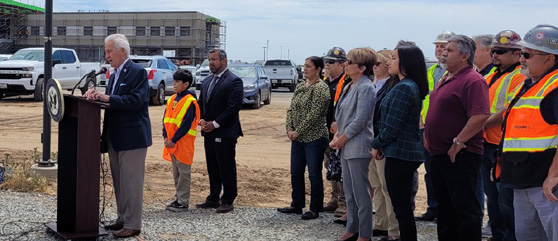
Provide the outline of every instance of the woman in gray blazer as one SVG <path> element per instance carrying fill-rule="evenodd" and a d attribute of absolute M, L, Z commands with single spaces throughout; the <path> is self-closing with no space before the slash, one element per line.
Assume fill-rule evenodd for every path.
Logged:
<path fill-rule="evenodd" d="M 330 144 L 333 149 L 341 149 L 342 172 L 344 189 L 347 206 L 347 230 L 338 240 L 369 240 L 372 236 L 372 206 L 370 192 L 370 184 L 368 178 L 368 166 L 372 157 L 370 144 L 373 138 L 373 119 L 375 95 L 373 83 L 366 77 L 371 73 L 376 62 L 376 52 L 370 48 L 357 48 L 350 51 L 347 56 L 348 60 L 345 64 L 345 72 L 352 81 L 344 87 L 336 108 L 335 116 L 338 126 L 338 130 Z"/>

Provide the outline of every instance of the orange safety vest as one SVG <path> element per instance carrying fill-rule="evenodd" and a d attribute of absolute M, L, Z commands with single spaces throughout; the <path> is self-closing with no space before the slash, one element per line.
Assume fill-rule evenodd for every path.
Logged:
<path fill-rule="evenodd" d="M 194 119 L 187 134 L 182 137 L 175 145 L 173 148 L 164 148 L 163 153 L 163 157 L 165 160 L 172 161 L 170 154 L 175 156 L 176 159 L 185 164 L 190 165 L 193 163 L 194 149 L 194 143 L 197 133 L 196 129 L 200 119 L 200 110 L 196 99 L 190 94 L 183 97 L 178 103 L 174 101 L 176 94 L 168 100 L 164 119 L 163 123 L 167 134 L 167 140 L 171 140 L 174 135 L 181 125 L 184 117 L 191 104 L 194 104 L 196 108 L 196 114 Z"/>
<path fill-rule="evenodd" d="M 503 108 L 507 107 L 511 101 L 514 95 L 513 95 L 518 86 L 527 78 L 520 73 L 521 67 L 517 66 L 512 72 L 504 74 L 497 79 L 492 85 L 489 89 L 489 103 L 491 103 L 490 108 L 491 114 L 495 114 Z M 485 130 L 484 135 L 485 140 L 489 143 L 497 145 L 499 144 L 502 136 L 502 131 L 500 126 L 495 126 Z M 489 85 L 496 73 L 494 72 L 486 76 L 487 85 Z"/>
<path fill-rule="evenodd" d="M 334 105 L 335 107 L 342 91 L 345 81 L 346 74 L 343 74 L 338 83 L 334 99 Z"/>
<path fill-rule="evenodd" d="M 558 87 L 558 70 L 555 70 L 544 77 L 532 87 L 512 106 L 507 109 L 508 115 L 506 122 L 506 129 L 504 135 L 503 152 L 540 152 L 557 147 L 558 139 L 558 126 L 547 124 L 543 119 L 540 110 L 540 103 L 545 96 L 552 90 Z M 515 95 L 520 91 L 519 87 Z"/>

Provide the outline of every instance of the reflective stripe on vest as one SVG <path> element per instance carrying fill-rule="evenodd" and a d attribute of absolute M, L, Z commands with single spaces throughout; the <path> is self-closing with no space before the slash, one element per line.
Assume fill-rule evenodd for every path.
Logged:
<path fill-rule="evenodd" d="M 489 76 L 495 72 L 497 68 L 495 67 L 493 67 L 484 77 L 486 80 L 488 77 Z"/>
<path fill-rule="evenodd" d="M 508 113 L 505 125 L 506 126 L 502 152 L 538 152 L 557 147 L 558 139 L 558 126 L 547 124 L 543 119 L 540 110 L 540 103 L 546 94 L 558 86 L 558 70 L 555 70 L 543 78 L 521 96 L 515 98 L 519 98 L 512 107 L 507 109 Z M 515 92 L 514 96 L 518 95 L 523 85 L 523 83 Z"/>
<path fill-rule="evenodd" d="M 500 77 L 501 81 L 497 80 L 494 84 L 498 84 L 497 88 L 492 101 L 490 111 L 491 109 L 491 114 L 494 114 L 500 110 L 505 107 L 506 103 L 509 103 L 513 97 L 513 94 L 509 94 L 509 88 L 512 82 L 512 80 L 516 75 L 520 74 L 520 65 L 515 70 L 509 73 L 505 74 Z"/>
<path fill-rule="evenodd" d="M 424 99 L 422 104 L 421 115 L 423 123 L 425 123 L 427 113 L 429 108 L 429 104 L 430 94 L 433 90 L 435 85 L 434 76 L 435 70 L 438 65 L 437 63 L 436 63 L 429 68 L 427 72 L 427 77 L 429 90 L 428 95 L 426 95 Z"/>
<path fill-rule="evenodd" d="M 189 96 L 186 100 L 186 102 L 181 109 L 179 113 L 175 118 L 167 117 L 164 118 L 164 123 L 171 123 L 177 125 L 178 128 L 180 128 L 184 116 L 192 101 L 196 100 L 193 96 L 189 95 Z M 174 98 L 172 98 L 168 100 L 170 101 L 168 102 L 172 103 L 174 102 Z M 196 134 L 196 130 L 194 130 L 194 137 Z M 187 133 L 190 134 L 190 133 L 191 132 Z"/>

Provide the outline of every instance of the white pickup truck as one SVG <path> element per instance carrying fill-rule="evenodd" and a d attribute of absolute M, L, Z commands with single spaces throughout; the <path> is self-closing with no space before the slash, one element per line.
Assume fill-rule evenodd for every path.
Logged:
<path fill-rule="evenodd" d="M 282 86 L 290 87 L 288 88 L 293 93 L 298 83 L 298 73 L 296 69 L 296 65 L 290 60 L 284 60 L 278 59 L 280 60 L 267 60 L 264 64 L 263 68 L 268 77 L 271 81 L 272 84 L 272 88 L 276 88 Z"/>
<path fill-rule="evenodd" d="M 16 52 L 10 59 L 0 62 L 0 99 L 4 96 L 24 95 L 33 94 L 35 100 L 40 101 L 43 95 L 44 67 L 44 48 L 25 48 Z M 62 89 L 71 90 L 78 82 L 81 78 L 92 71 L 98 72 L 100 68 L 100 63 L 90 63 L 80 62 L 74 50 L 63 48 L 53 48 L 52 58 L 53 62 L 52 77 L 55 78 L 60 82 Z M 96 78 L 86 78 L 79 87 L 83 94 L 90 87 L 95 86 L 96 82 Z"/>

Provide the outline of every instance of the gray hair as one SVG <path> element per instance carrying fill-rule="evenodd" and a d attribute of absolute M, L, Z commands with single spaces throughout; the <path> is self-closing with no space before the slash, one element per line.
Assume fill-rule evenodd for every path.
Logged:
<path fill-rule="evenodd" d="M 481 35 L 473 36 L 473 39 L 474 41 L 479 43 L 482 47 L 486 48 L 490 48 L 492 41 L 494 37 L 494 35 L 490 34 L 485 34 Z"/>
<path fill-rule="evenodd" d="M 469 59 L 468 57 L 467 62 L 469 65 L 473 65 L 474 58 L 474 54 L 476 50 L 476 45 L 473 39 L 470 38 L 464 35 L 454 35 L 448 40 L 448 44 L 453 42 L 457 43 L 458 50 L 460 51 L 460 54 L 469 54 Z"/>
<path fill-rule="evenodd" d="M 213 49 L 209 51 L 210 54 L 213 53 L 217 52 L 221 60 L 224 59 L 228 58 L 227 57 L 227 55 L 225 51 L 226 50 L 220 49 Z"/>
<path fill-rule="evenodd" d="M 107 44 L 109 42 L 113 42 L 116 49 L 124 49 L 127 56 L 131 55 L 130 54 L 130 46 L 128 41 L 125 35 L 121 34 L 114 34 L 107 36 L 105 39 L 105 44 Z"/>

